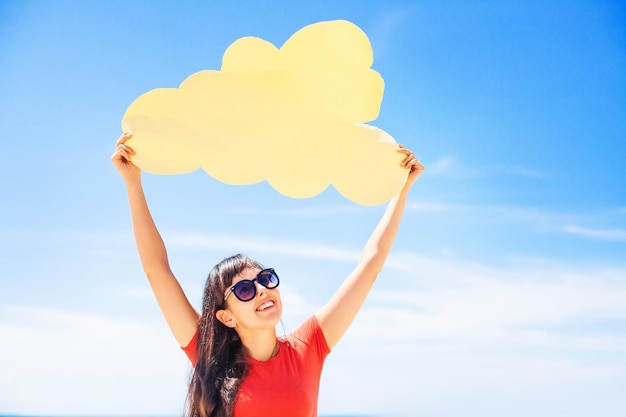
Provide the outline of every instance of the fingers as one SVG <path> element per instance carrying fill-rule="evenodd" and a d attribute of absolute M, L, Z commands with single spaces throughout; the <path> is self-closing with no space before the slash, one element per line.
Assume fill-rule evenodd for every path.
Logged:
<path fill-rule="evenodd" d="M 131 156 L 128 150 L 120 147 L 118 147 L 112 157 L 112 159 L 120 158 L 126 161 L 130 161 L 131 157 Z"/>
<path fill-rule="evenodd" d="M 419 163 L 417 159 L 413 153 L 402 145 L 400 144 L 399 143 L 397 151 L 406 155 L 404 159 L 402 160 L 401 165 L 401 166 L 405 168 L 409 168 L 415 164 L 415 163 Z"/>
<path fill-rule="evenodd" d="M 406 156 L 401 162 L 401 166 L 410 170 L 411 173 L 417 172 L 415 173 L 421 174 L 424 170 L 423 166 L 412 152 L 408 149 L 403 146 L 404 145 L 398 144 L 398 151 Z"/>
<path fill-rule="evenodd" d="M 116 142 L 116 148 L 114 153 L 112 157 L 113 158 L 117 156 L 121 156 L 125 159 L 130 160 L 131 155 L 135 155 L 135 151 L 132 148 L 125 144 L 126 141 L 132 137 L 132 135 L 128 133 L 124 133 Z"/>
<path fill-rule="evenodd" d="M 122 176 L 127 184 L 136 182 L 137 181 L 141 181 L 140 170 L 132 161 L 132 157 L 137 153 L 132 148 L 124 143 L 131 138 L 131 134 L 123 134 L 116 143 L 116 147 L 111 159 L 112 162 L 115 167 Z"/>
<path fill-rule="evenodd" d="M 116 143 L 116 147 L 115 151 L 111 157 L 111 159 L 115 164 L 115 161 L 120 161 L 123 163 L 131 162 L 132 157 L 136 152 L 129 146 L 124 143 L 125 141 L 129 139 L 131 135 L 127 134 L 121 136 Z"/>
<path fill-rule="evenodd" d="M 409 166 L 410 170 L 411 168 L 411 172 L 416 172 L 414 171 L 420 172 L 420 173 L 424 171 L 424 166 L 416 159 L 415 158 Z"/>
<path fill-rule="evenodd" d="M 122 144 L 119 144 L 116 148 L 116 149 L 112 157 L 121 156 L 122 156 L 126 159 L 130 159 L 132 155 L 135 155 L 135 151 L 131 148 L 126 145 Z"/>
<path fill-rule="evenodd" d="M 417 160 L 415 156 L 411 153 L 404 158 L 401 164 L 403 167 L 407 168 L 415 162 L 417 162 Z"/>
<path fill-rule="evenodd" d="M 130 133 L 125 133 L 120 136 L 116 143 L 116 147 L 121 144 L 125 143 L 126 141 L 132 137 L 132 134 Z"/>
<path fill-rule="evenodd" d="M 119 144 L 118 147 L 119 149 L 124 151 L 125 152 L 130 155 L 135 155 L 136 153 L 132 148 L 124 144 Z"/>

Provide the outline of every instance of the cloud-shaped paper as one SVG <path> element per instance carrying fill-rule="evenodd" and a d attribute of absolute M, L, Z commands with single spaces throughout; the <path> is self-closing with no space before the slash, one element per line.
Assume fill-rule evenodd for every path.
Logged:
<path fill-rule="evenodd" d="M 296 198 L 312 197 L 323 191 L 331 184 L 346 198 L 364 205 L 375 205 L 387 201 L 399 191 L 406 179 L 407 170 L 399 166 L 402 158 L 392 137 L 378 128 L 363 124 L 378 117 L 384 86 L 382 76 L 372 69 L 373 53 L 367 36 L 353 23 L 339 20 L 312 24 L 298 31 L 279 49 L 267 41 L 253 37 L 244 37 L 231 44 L 224 53 L 221 70 L 204 70 L 191 75 L 177 88 L 159 88 L 141 95 L 128 108 L 122 120 L 122 129 L 134 135 L 128 144 L 137 151 L 132 161 L 144 171 L 160 174 L 180 174 L 202 169 L 218 180 L 230 184 L 251 184 L 267 180 L 279 193 Z"/>

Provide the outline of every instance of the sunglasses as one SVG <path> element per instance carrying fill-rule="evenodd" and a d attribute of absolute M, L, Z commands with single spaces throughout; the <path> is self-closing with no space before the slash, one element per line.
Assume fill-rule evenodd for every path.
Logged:
<path fill-rule="evenodd" d="M 267 268 L 260 271 L 254 279 L 250 280 L 245 279 L 238 282 L 229 289 L 224 298 L 224 303 L 231 293 L 234 294 L 237 299 L 244 302 L 252 300 L 257 295 L 257 286 L 255 285 L 255 281 L 257 282 L 266 288 L 271 289 L 278 287 L 279 279 L 273 268 Z"/>

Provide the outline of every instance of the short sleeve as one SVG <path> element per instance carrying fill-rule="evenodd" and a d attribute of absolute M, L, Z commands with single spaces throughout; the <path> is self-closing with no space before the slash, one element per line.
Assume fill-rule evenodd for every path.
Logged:
<path fill-rule="evenodd" d="M 320 363 L 323 362 L 330 352 L 330 349 L 324 336 L 320 325 L 315 315 L 313 315 L 304 322 L 301 325 L 292 335 L 292 337 L 309 346 L 310 352 L 316 352 L 317 359 Z"/>
<path fill-rule="evenodd" d="M 198 339 L 199 327 L 195 333 L 188 345 L 182 348 L 194 367 L 197 363 L 198 349 Z"/>

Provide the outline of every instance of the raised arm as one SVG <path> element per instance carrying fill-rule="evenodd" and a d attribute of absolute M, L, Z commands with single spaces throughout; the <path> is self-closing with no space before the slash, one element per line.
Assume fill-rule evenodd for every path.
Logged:
<path fill-rule="evenodd" d="M 410 169 L 406 182 L 400 193 L 389 202 L 383 216 L 363 249 L 360 260 L 356 267 L 325 306 L 315 314 L 328 344 L 331 349 L 336 345 L 351 324 L 364 302 L 383 265 L 386 260 L 396 236 L 401 220 L 408 194 L 412 186 L 422 173 L 424 169 L 414 156 L 412 152 L 400 145 L 398 151 L 407 155 L 401 163 L 405 168 Z"/>
<path fill-rule="evenodd" d="M 141 262 L 159 306 L 177 342 L 182 346 L 186 346 L 192 338 L 197 328 L 199 314 L 190 303 L 170 268 L 165 246 L 151 216 L 142 187 L 141 172 L 131 161 L 134 151 L 124 143 L 129 139 L 131 135 L 123 135 L 116 144 L 116 150 L 111 158 L 112 162 L 122 177 L 126 185 L 134 235 Z"/>

